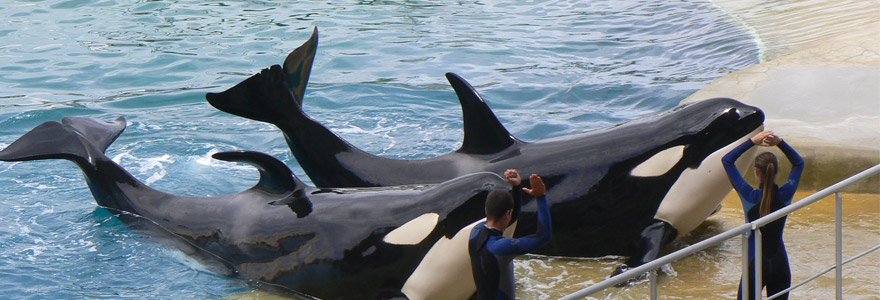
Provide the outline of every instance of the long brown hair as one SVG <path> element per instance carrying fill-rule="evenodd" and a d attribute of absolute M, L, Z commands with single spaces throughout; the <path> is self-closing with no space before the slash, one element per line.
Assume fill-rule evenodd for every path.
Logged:
<path fill-rule="evenodd" d="M 755 159 L 755 167 L 762 171 L 762 178 L 759 178 L 760 182 L 763 186 L 763 193 L 760 208 L 760 216 L 764 216 L 770 213 L 773 200 L 775 200 L 776 193 L 775 184 L 775 179 L 778 169 L 777 158 L 773 153 L 765 152 L 758 155 Z"/>

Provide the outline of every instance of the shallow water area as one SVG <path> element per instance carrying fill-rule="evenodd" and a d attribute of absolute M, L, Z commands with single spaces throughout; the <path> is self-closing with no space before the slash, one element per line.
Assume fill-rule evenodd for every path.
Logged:
<path fill-rule="evenodd" d="M 741 274 L 741 238 L 736 237 L 663 267 L 658 278 L 658 293 L 661 299 L 735 299 Z M 588 259 L 530 256 L 516 261 L 518 296 L 524 299 L 553 299 L 561 297 L 604 280 L 624 259 L 616 257 Z M 834 225 L 834 196 L 832 195 L 790 215 L 787 220 L 784 235 L 784 241 L 789 257 L 793 286 L 834 264 Z M 843 259 L 845 260 L 880 244 L 880 195 L 843 193 Z M 877 299 L 880 294 L 876 281 L 880 274 L 880 252 L 876 251 L 843 266 L 843 292 L 846 299 Z M 663 251 L 670 253 L 731 229 L 744 223 L 741 203 L 737 195 L 731 192 L 722 203 L 724 208 L 693 231 Z M 833 271 L 791 292 L 791 299 L 833 299 L 835 295 L 835 275 Z M 646 280 L 625 288 L 611 288 L 593 295 L 593 299 L 646 299 L 650 297 L 650 285 Z M 815 193 L 813 191 L 797 191 L 794 202 Z"/>

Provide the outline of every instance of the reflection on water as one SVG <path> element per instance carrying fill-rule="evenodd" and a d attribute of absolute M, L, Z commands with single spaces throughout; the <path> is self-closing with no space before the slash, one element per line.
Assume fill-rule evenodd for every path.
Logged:
<path fill-rule="evenodd" d="M 664 267 L 660 276 L 658 290 L 662 298 L 709 299 L 735 299 L 741 273 L 741 238 L 734 238 Z M 605 279 L 618 264 L 622 262 L 622 258 L 575 259 L 537 256 L 530 256 L 516 261 L 518 296 L 524 299 L 553 299 L 569 294 Z M 798 283 L 834 264 L 834 196 L 829 196 L 789 216 L 783 238 L 789 255 L 792 274 L 792 284 Z M 880 194 L 843 194 L 843 254 L 844 260 L 880 244 Z M 880 275 L 880 252 L 876 252 L 843 266 L 845 299 L 877 299 L 880 295 L 880 286 L 876 283 Z M 681 249 L 744 223 L 741 204 L 734 192 L 723 200 L 723 209 L 693 232 L 674 243 L 669 252 Z M 790 293 L 793 299 L 833 299 L 835 294 L 834 271 Z M 644 282 L 627 288 L 612 288 L 593 296 L 599 299 L 644 299 L 650 296 L 649 284 Z M 798 191 L 794 199 L 801 199 L 813 193 Z"/>

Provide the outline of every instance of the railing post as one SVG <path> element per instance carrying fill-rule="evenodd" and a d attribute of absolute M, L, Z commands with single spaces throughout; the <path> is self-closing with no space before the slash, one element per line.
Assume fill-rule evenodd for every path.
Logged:
<path fill-rule="evenodd" d="M 742 234 L 742 272 L 741 285 L 740 289 L 741 299 L 746 300 L 750 300 L 748 293 L 750 284 L 749 283 L 748 273 L 749 271 L 749 243 L 748 239 L 750 232 L 748 231 Z"/>
<path fill-rule="evenodd" d="M 755 300 L 761 300 L 762 298 L 761 292 L 763 288 L 762 279 L 762 259 L 763 255 L 762 246 L 762 236 L 760 228 L 753 227 L 754 238 L 755 268 L 755 272 L 754 276 L 755 280 L 754 284 L 755 294 Z"/>
<path fill-rule="evenodd" d="M 842 300 L 842 283 L 843 279 L 842 270 L 843 265 L 842 264 L 842 198 L 839 192 L 835 192 L 836 200 L 835 224 L 836 248 L 835 252 L 836 274 L 836 300 Z"/>
<path fill-rule="evenodd" d="M 657 280 L 657 274 L 659 269 L 656 269 L 649 272 L 651 288 L 651 299 L 654 300 L 658 299 Z"/>

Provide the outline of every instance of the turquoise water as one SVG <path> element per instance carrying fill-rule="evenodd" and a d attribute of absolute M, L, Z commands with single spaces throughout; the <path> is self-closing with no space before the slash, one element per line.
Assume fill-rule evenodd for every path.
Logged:
<path fill-rule="evenodd" d="M 511 132 L 523 140 L 542 139 L 606 126 L 673 108 L 679 101 L 718 77 L 758 62 L 759 49 L 752 36 L 708 2 L 640 1 L 340 1 L 336 3 L 250 1 L 201 3 L 197 1 L 5 1 L 0 8 L 0 149 L 40 123 L 72 115 L 84 115 L 107 119 L 125 115 L 129 127 L 106 152 L 136 177 L 157 189 L 177 194 L 208 196 L 238 192 L 257 182 L 253 168 L 211 160 L 211 153 L 239 149 L 265 151 L 285 161 L 297 175 L 308 182 L 275 127 L 218 112 L 203 99 L 206 92 L 223 90 L 267 66 L 282 62 L 286 54 L 308 38 L 314 25 L 320 29 L 320 43 L 304 105 L 305 111 L 357 146 L 375 154 L 404 158 L 430 157 L 457 149 L 462 138 L 460 110 L 454 93 L 445 80 L 444 72 L 456 72 L 474 84 Z M 110 213 L 96 205 L 78 169 L 73 163 L 58 160 L 0 164 L 0 298 L 69 299 L 92 298 L 204 299 L 217 298 L 251 289 L 245 282 L 210 273 L 184 255 L 127 228 Z"/>

